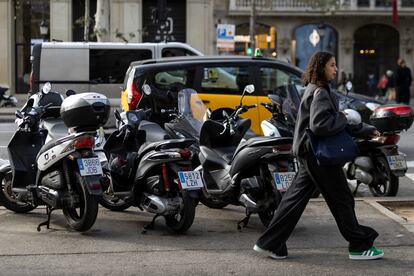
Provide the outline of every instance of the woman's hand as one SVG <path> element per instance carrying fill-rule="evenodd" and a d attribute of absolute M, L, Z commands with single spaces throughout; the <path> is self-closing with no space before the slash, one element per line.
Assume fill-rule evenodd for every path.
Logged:
<path fill-rule="evenodd" d="M 370 136 L 371 138 L 372 136 L 372 138 L 381 136 L 381 134 L 376 128 Z"/>

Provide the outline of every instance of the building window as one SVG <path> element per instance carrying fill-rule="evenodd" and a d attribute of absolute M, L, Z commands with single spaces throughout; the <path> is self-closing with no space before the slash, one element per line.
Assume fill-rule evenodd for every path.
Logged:
<path fill-rule="evenodd" d="M 326 51 L 331 53 L 336 56 L 337 52 L 337 44 L 338 38 L 337 31 L 333 28 L 327 25 L 321 24 L 307 24 L 296 28 L 295 33 L 295 38 L 296 44 L 294 64 L 302 69 L 305 69 L 308 63 L 310 58 L 315 52 L 322 51 Z"/>
<path fill-rule="evenodd" d="M 358 7 L 369 7 L 370 5 L 370 0 L 357 0 Z"/>
<path fill-rule="evenodd" d="M 414 7 L 414 0 L 401 0 L 401 6 L 404 7 Z"/>
<path fill-rule="evenodd" d="M 15 59 L 16 69 L 15 73 L 16 81 L 16 93 L 27 93 L 29 90 L 29 77 L 31 69 L 30 58 L 31 48 L 34 44 L 49 40 L 50 32 L 50 8 L 48 0 L 34 0 L 30 1 L 15 1 Z"/>
<path fill-rule="evenodd" d="M 84 36 L 85 14 L 85 0 L 72 0 L 72 23 L 73 21 L 72 29 L 73 33 L 72 34 L 72 41 L 84 41 Z M 96 13 L 97 0 L 90 0 L 89 13 L 89 41 L 97 41 L 93 28 L 95 23 L 94 16 Z"/>
<path fill-rule="evenodd" d="M 391 1 L 387 0 L 376 0 L 375 2 L 375 6 L 378 7 L 391 7 Z"/>

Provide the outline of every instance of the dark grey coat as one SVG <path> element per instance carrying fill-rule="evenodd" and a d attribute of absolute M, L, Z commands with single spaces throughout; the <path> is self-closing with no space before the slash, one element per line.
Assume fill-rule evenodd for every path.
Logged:
<path fill-rule="evenodd" d="M 296 156 L 301 156 L 306 155 L 309 151 L 309 142 L 305 131 L 308 127 L 316 136 L 329 136 L 337 134 L 347 126 L 347 120 L 343 112 L 338 111 L 339 107 L 338 100 L 334 94 L 330 92 L 330 90 L 326 88 L 321 88 L 314 94 L 317 86 L 313 84 L 309 84 L 306 89 L 301 101 L 295 126 L 293 146 L 293 154 Z"/>

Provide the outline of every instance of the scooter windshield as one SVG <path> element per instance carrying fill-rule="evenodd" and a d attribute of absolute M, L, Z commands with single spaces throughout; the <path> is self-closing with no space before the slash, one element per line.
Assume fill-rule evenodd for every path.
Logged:
<path fill-rule="evenodd" d="M 178 111 L 179 115 L 182 119 L 187 121 L 198 134 L 200 133 L 203 122 L 206 115 L 207 109 L 203 102 L 197 93 L 194 89 L 184 89 L 178 92 Z"/>

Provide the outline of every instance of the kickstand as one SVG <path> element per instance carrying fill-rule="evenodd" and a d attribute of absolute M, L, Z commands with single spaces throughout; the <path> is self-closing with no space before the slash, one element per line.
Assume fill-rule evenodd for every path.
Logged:
<path fill-rule="evenodd" d="M 246 214 L 246 217 L 238 222 L 237 225 L 237 229 L 239 230 L 243 229 L 242 228 L 241 224 L 243 224 L 243 227 L 246 227 L 249 221 L 251 214 Z"/>
<path fill-rule="evenodd" d="M 155 222 L 156 218 L 160 216 L 159 214 L 158 214 L 154 216 L 150 224 L 149 224 L 145 226 L 144 227 L 141 233 L 144 234 L 148 233 L 147 232 L 147 230 L 151 230 L 154 229 Z"/>
<path fill-rule="evenodd" d="M 48 206 L 46 208 L 47 217 L 48 217 L 46 221 L 43 222 L 38 225 L 37 230 L 39 233 L 41 230 L 41 226 L 45 226 L 46 224 L 47 229 L 50 229 L 50 224 L 51 214 L 54 209 L 55 208 L 52 208 Z"/>
<path fill-rule="evenodd" d="M 353 193 L 354 198 L 355 197 L 357 193 L 357 191 L 361 183 L 360 181 L 357 181 L 357 184 L 355 189 Z"/>

